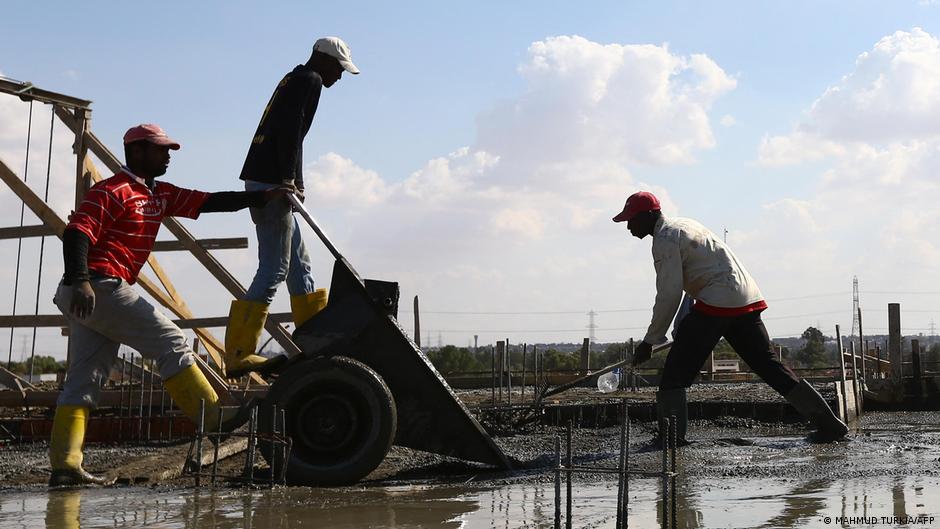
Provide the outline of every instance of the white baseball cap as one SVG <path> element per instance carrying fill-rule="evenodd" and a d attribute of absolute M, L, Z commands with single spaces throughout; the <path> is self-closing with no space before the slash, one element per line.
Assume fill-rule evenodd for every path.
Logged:
<path fill-rule="evenodd" d="M 348 45 L 341 39 L 337 37 L 325 37 L 317 40 L 313 47 L 313 52 L 320 52 L 336 58 L 345 70 L 352 74 L 360 74 L 359 70 L 353 63 Z"/>

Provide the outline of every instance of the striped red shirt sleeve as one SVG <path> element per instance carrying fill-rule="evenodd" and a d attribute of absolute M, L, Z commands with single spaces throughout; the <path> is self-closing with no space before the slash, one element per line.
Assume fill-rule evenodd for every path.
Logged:
<path fill-rule="evenodd" d="M 166 192 L 167 202 L 164 211 L 164 216 L 168 216 L 181 217 L 195 219 L 199 217 L 200 213 L 199 209 L 209 197 L 210 193 L 206 192 L 181 188 L 165 182 L 160 182 L 161 187 L 160 191 L 161 195 Z"/>

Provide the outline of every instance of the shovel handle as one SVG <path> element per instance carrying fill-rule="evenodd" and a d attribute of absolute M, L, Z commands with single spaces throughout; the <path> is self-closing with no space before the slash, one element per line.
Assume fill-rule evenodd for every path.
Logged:
<path fill-rule="evenodd" d="M 294 208 L 304 219 L 313 230 L 327 248 L 337 260 L 341 260 L 342 256 L 308 211 L 295 194 L 289 194 L 288 199 Z"/>

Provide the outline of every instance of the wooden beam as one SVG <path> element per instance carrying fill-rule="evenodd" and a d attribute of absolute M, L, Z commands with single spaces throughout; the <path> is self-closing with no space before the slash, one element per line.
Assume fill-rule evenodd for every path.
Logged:
<path fill-rule="evenodd" d="M 25 390 L 33 390 L 37 389 L 34 385 L 24 378 L 12 372 L 1 366 L 0 367 L 0 383 L 1 383 L 25 396 Z"/>
<path fill-rule="evenodd" d="M 73 108 L 87 108 L 91 105 L 92 101 L 82 99 L 38 88 L 27 82 L 21 82 L 8 79 L 0 78 L 0 93 L 5 93 L 14 95 L 25 101 L 34 100 L 46 103 L 53 103 Z"/>
<path fill-rule="evenodd" d="M 245 237 L 235 237 L 233 238 L 222 238 L 200 239 L 196 241 L 198 245 L 207 250 L 236 249 L 244 249 L 248 247 L 248 239 Z M 166 240 L 162 241 L 156 241 L 154 245 L 153 251 L 188 251 L 188 249 L 182 242 L 174 240 Z"/>
<path fill-rule="evenodd" d="M 44 225 L 31 225 L 29 226 L 0 228 L 0 240 L 5 239 L 13 239 L 56 235 L 54 230 Z"/>
<path fill-rule="evenodd" d="M 0 159 L 0 180 L 7 184 L 16 195 L 32 210 L 54 234 L 61 238 L 66 223 L 39 197 Z"/>
<path fill-rule="evenodd" d="M 42 407 L 55 408 L 60 391 L 44 390 L 28 390 L 22 393 L 16 390 L 0 390 L 0 408 L 7 407 Z M 99 392 L 98 408 L 123 407 L 139 407 L 140 391 L 122 391 L 118 389 L 104 389 Z M 240 394 L 244 391 L 244 398 L 252 397 L 262 399 L 267 393 L 269 387 L 257 386 L 246 390 L 239 390 Z M 154 388 L 153 395 L 153 403 L 159 403 L 164 397 L 162 389 Z M 149 392 L 145 399 L 150 401 Z"/>
<path fill-rule="evenodd" d="M 37 327 L 41 328 L 62 327 L 68 327 L 68 320 L 62 314 L 47 314 L 45 315 L 32 315 L 0 316 L 0 328 L 26 328 Z M 227 315 L 218 317 L 196 318 L 191 317 L 172 320 L 177 326 L 184 329 L 223 327 L 227 326 L 228 320 Z M 292 323 L 292 316 L 290 312 L 270 313 L 268 318 L 280 323 Z"/>

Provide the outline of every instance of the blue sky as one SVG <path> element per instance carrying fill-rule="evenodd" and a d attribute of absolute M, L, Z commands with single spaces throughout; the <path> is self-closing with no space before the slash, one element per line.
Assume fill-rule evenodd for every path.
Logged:
<path fill-rule="evenodd" d="M 770 299 L 850 290 L 853 273 L 872 291 L 910 291 L 936 277 L 936 246 L 924 233 L 935 217 L 914 216 L 895 229 L 855 222 L 837 207 L 849 191 L 876 187 L 851 180 L 857 166 L 872 167 L 865 148 L 886 154 L 933 148 L 937 130 L 887 140 L 874 133 L 886 113 L 850 98 L 831 106 L 866 116 L 873 134 L 849 143 L 825 124 L 840 120 L 837 110 L 813 112 L 814 104 L 856 71 L 861 94 L 870 69 L 884 67 L 890 79 L 892 57 L 904 57 L 905 38 L 883 60 L 857 72 L 859 57 L 893 34 L 921 29 L 924 43 L 939 35 L 940 4 L 917 1 L 808 2 L 280 2 L 270 5 L 246 2 L 83 3 L 18 3 L 0 23 L 0 74 L 94 101 L 92 130 L 118 153 L 123 130 L 138 122 L 158 122 L 185 146 L 175 155 L 167 178 L 182 185 L 210 190 L 238 188 L 237 174 L 261 110 L 281 74 L 305 60 L 316 37 L 335 34 L 347 40 L 362 75 L 348 75 L 325 93 L 304 149 L 310 175 L 324 184 L 321 201 L 311 196 L 311 207 L 364 275 L 401 280 L 403 296 L 420 295 L 429 311 L 576 311 L 649 307 L 653 293 L 648 241 L 633 241 L 608 221 L 628 193 L 641 186 L 665 194 L 669 213 L 697 218 L 717 232 L 723 229 Z M 629 51 L 646 44 L 680 64 L 702 54 L 722 72 L 709 79 L 726 84 L 693 105 L 708 121 L 686 121 L 683 107 L 665 105 L 669 120 L 644 152 L 645 124 L 644 101 L 608 96 L 609 107 L 576 108 L 592 73 L 570 77 L 570 54 L 589 53 L 599 67 L 622 68 L 621 75 L 641 75 L 601 49 L 612 44 Z M 549 339 L 545 330 L 583 328 L 587 317 L 570 315 L 551 320 L 521 315 L 472 320 L 429 314 L 423 327 L 442 331 L 443 340 L 465 345 L 470 329 L 510 330 L 515 341 Z M 850 326 L 851 298 L 821 298 L 810 307 L 779 303 L 771 334 L 797 334 L 809 324 Z M 599 120 L 600 139 L 571 137 L 571 144 L 604 144 L 604 135 L 624 134 L 624 142 L 601 146 L 600 154 L 563 158 L 570 115 Z M 0 158 L 21 167 L 26 105 L 8 102 L 1 126 Z M 603 341 L 640 336 L 649 316 L 634 311 L 600 317 Z M 200 236 L 251 235 L 247 214 L 208 217 L 191 226 Z M 933 192 L 927 168 L 906 157 L 907 190 L 919 189 L 913 200 Z M 670 75 L 670 89 L 706 87 L 702 72 L 685 64 Z M 934 316 L 924 295 L 898 300 L 924 312 L 911 314 L 911 329 L 924 328 Z M 208 316 L 224 314 L 227 298 L 215 291 L 190 304 Z M 247 284 L 253 268 L 251 251 L 221 256 Z M 882 257 L 913 247 L 922 250 L 912 267 Z M 930 87 L 933 52 L 912 63 L 925 74 L 916 81 Z M 822 156 L 797 156 L 810 150 L 801 140 L 832 147 Z M 775 137 L 795 146 L 785 156 L 765 143 Z M 322 251 L 317 276 L 326 282 L 330 264 Z M 539 73 L 533 64 L 548 56 L 554 70 Z M 663 159 L 658 148 L 675 144 L 681 153 Z M 367 200 L 357 200 L 353 186 L 374 191 Z M 557 140 L 556 149 L 540 159 L 539 148 Z M 562 167 L 586 173 L 568 182 Z M 881 310 L 887 300 L 872 293 L 871 303 Z M 571 205 L 574 221 L 554 213 Z M 492 229 L 463 232 L 466 225 L 491 225 Z M 192 271 L 179 255 L 167 260 Z M 480 332 L 482 340 L 501 338 L 499 333 Z M 886 173 L 872 174 L 871 182 L 884 182 Z M 557 338 L 579 341 L 573 330 Z M 857 204 L 870 204 L 872 197 L 857 197 Z"/>

